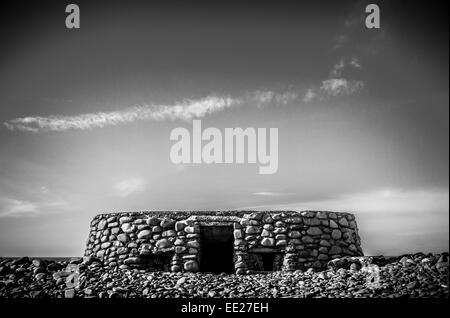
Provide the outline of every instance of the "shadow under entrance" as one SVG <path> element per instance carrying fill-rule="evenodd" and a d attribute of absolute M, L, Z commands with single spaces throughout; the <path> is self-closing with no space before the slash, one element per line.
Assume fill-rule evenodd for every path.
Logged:
<path fill-rule="evenodd" d="M 200 270 L 201 272 L 222 273 L 233 273 L 234 269 L 233 251 L 234 239 L 232 226 L 203 226 L 201 229 L 201 247 Z"/>

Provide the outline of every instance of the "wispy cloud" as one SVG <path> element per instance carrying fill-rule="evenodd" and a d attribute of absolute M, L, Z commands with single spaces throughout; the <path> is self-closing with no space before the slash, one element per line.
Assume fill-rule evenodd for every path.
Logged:
<path fill-rule="evenodd" d="M 264 191 L 260 191 L 262 192 L 257 192 L 253 193 L 253 195 L 265 197 L 273 197 L 290 196 L 295 195 L 295 193 L 289 192 L 280 192 Z"/>
<path fill-rule="evenodd" d="M 348 73 L 348 70 L 359 71 L 362 67 L 359 58 L 354 55 L 349 61 L 342 57 L 338 62 L 333 65 L 327 79 L 322 81 L 319 86 L 312 87 L 307 90 L 302 99 L 305 104 L 317 100 L 323 100 L 327 98 L 341 96 L 349 96 L 355 94 L 365 87 L 365 83 L 363 80 L 355 79 L 350 80 L 344 77 L 344 73 Z"/>
<path fill-rule="evenodd" d="M 362 67 L 360 63 L 359 58 L 355 57 L 352 57 L 350 61 L 350 65 L 357 69 L 360 69 Z"/>
<path fill-rule="evenodd" d="M 317 95 L 312 88 L 309 88 L 305 94 L 303 98 L 303 102 L 306 103 L 308 103 L 314 99 Z"/>
<path fill-rule="evenodd" d="M 323 81 L 320 90 L 331 96 L 346 95 L 351 95 L 355 93 L 364 87 L 364 82 L 360 80 L 347 80 L 343 78 L 334 78 Z"/>
<path fill-rule="evenodd" d="M 351 70 L 359 70 L 363 67 L 362 66 L 358 57 L 354 56 L 349 59 L 347 59 L 341 58 L 337 63 L 333 65 L 329 78 L 337 78 L 345 76 L 343 75 L 344 71 Z"/>
<path fill-rule="evenodd" d="M 267 90 L 265 91 L 256 91 L 250 94 L 250 99 L 254 100 L 259 106 L 263 106 L 269 104 L 282 105 L 286 105 L 292 102 L 297 100 L 299 97 L 299 93 L 294 91 L 274 92 L 276 91 Z"/>
<path fill-rule="evenodd" d="M 262 196 L 277 196 L 281 194 L 274 192 L 255 192 L 257 193 L 253 193 L 253 195 Z"/>
<path fill-rule="evenodd" d="M 121 197 L 127 197 L 135 193 L 141 192 L 145 190 L 147 187 L 147 181 L 141 178 L 131 178 L 129 179 L 123 180 L 118 182 L 113 186 L 115 190 L 117 195 Z"/>
<path fill-rule="evenodd" d="M 67 207 L 67 202 L 63 200 L 47 201 L 36 201 L 24 200 L 12 198 L 2 197 L 0 200 L 0 217 L 13 217 L 26 216 L 41 215 L 47 213 L 59 212 L 63 210 Z"/>
<path fill-rule="evenodd" d="M 231 107 L 242 105 L 243 103 L 256 102 L 257 106 L 274 105 L 286 105 L 299 99 L 299 93 L 295 91 L 284 91 L 278 92 L 269 90 L 263 91 L 257 91 L 245 94 L 239 97 L 223 96 L 217 96 L 213 95 L 200 99 L 193 100 L 188 99 L 173 105 L 149 105 L 137 106 L 118 111 L 106 112 L 89 113 L 71 116 L 58 115 L 46 116 L 34 116 L 22 117 L 9 120 L 3 123 L 10 131 L 18 131 L 34 133 L 47 132 L 60 132 L 70 130 L 87 130 L 147 120 L 159 121 L 166 120 L 190 120 L 194 118 L 201 118 L 213 113 L 219 112 Z"/>
<path fill-rule="evenodd" d="M 333 77 L 337 77 L 341 76 L 343 68 L 344 70 L 345 64 L 345 63 L 344 59 L 341 59 L 339 62 L 334 65 L 331 71 L 331 76 Z"/>
<path fill-rule="evenodd" d="M 211 95 L 200 99 L 188 99 L 172 105 L 141 105 L 117 111 L 88 113 L 71 116 L 63 115 L 39 116 L 30 116 L 17 118 L 5 121 L 3 126 L 12 131 L 18 131 L 31 133 L 52 132 L 61 132 L 71 130 L 88 130 L 130 123 L 138 121 L 189 120 L 196 118 L 202 118 L 206 116 L 226 109 L 244 104 L 255 104 L 259 107 L 268 106 L 285 106 L 297 102 L 308 103 L 317 98 L 321 99 L 323 94 L 330 96 L 337 96 L 342 94 L 349 95 L 353 94 L 363 86 L 363 81 L 348 81 L 343 78 L 334 78 L 322 82 L 320 86 L 303 90 L 289 90 L 283 91 L 259 90 L 236 97 Z M 345 65 L 336 64 L 333 73 L 337 74 Z"/>
<path fill-rule="evenodd" d="M 39 190 L 42 194 L 46 194 L 49 193 L 49 189 L 45 186 L 41 186 L 39 189 Z"/>
<path fill-rule="evenodd" d="M 252 97 L 257 103 L 262 104 L 270 103 L 273 99 L 276 93 L 272 91 L 257 91 L 250 95 L 252 95 Z"/>
<path fill-rule="evenodd" d="M 50 116 L 46 117 L 38 116 L 22 117 L 6 121 L 4 124 L 7 128 L 13 131 L 21 131 L 34 133 L 50 131 L 85 130 L 133 122 L 140 120 L 153 120 L 157 121 L 169 119 L 170 120 L 188 120 L 194 118 L 200 118 L 218 111 L 240 104 L 241 100 L 228 97 L 209 96 L 205 98 L 196 100 L 188 100 L 172 105 L 151 105 L 138 106 L 119 111 L 107 112 L 89 113 L 73 116 Z"/>
<path fill-rule="evenodd" d="M 285 105 L 299 98 L 299 94 L 296 92 L 284 92 L 283 94 L 279 94 L 275 96 L 275 98 L 276 102 L 280 104 Z"/>

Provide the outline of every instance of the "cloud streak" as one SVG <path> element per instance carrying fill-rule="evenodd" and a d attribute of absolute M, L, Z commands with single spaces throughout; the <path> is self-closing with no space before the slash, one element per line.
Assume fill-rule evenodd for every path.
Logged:
<path fill-rule="evenodd" d="M 256 91 L 250 95 L 250 99 L 255 100 L 258 106 L 262 106 L 266 104 L 285 105 L 297 100 L 299 97 L 299 93 L 294 91 L 277 92 L 271 91 Z"/>
<path fill-rule="evenodd" d="M 167 120 L 189 120 L 193 118 L 200 118 L 205 116 L 240 104 L 240 100 L 229 97 L 208 96 L 208 97 L 196 100 L 188 100 L 172 105 L 151 105 L 137 106 L 120 111 L 91 113 L 82 114 L 74 116 L 51 116 L 45 117 L 39 116 L 35 116 L 16 118 L 3 123 L 10 131 L 19 131 L 35 133 L 42 132 L 60 132 L 70 130 L 86 130 L 111 126 L 145 120 L 152 120 L 156 121 Z"/>
<path fill-rule="evenodd" d="M 262 191 L 264 192 L 259 192 L 253 193 L 253 195 L 260 196 L 276 196 L 285 195 L 287 194 L 275 192 L 270 192 Z"/>
<path fill-rule="evenodd" d="M 324 92 L 330 96 L 347 95 L 351 95 L 355 93 L 364 87 L 364 82 L 360 80 L 349 80 L 342 78 L 334 78 L 323 81 L 320 90 Z"/>
<path fill-rule="evenodd" d="M 147 183 L 144 179 L 138 178 L 132 178 L 130 179 L 123 180 L 119 182 L 117 182 L 114 186 L 115 191 L 116 189 L 116 194 L 120 196 L 121 197 L 127 197 L 135 193 L 142 192 L 147 188 Z"/>
<path fill-rule="evenodd" d="M 0 197 L 0 217 L 11 217 L 32 216 L 41 215 L 45 213 L 52 213 L 61 212 L 61 208 L 67 209 L 67 202 L 63 200 L 45 201 L 40 202 L 40 201 L 25 200 L 5 197 Z"/>
<path fill-rule="evenodd" d="M 311 87 L 310 89 L 308 89 L 303 98 L 303 102 L 306 103 L 307 103 L 313 100 L 317 95 Z"/>
<path fill-rule="evenodd" d="M 297 102 L 308 103 L 316 99 L 322 100 L 326 97 L 333 97 L 341 95 L 353 95 L 365 85 L 362 81 L 350 81 L 343 78 L 332 78 L 324 81 L 318 86 L 302 91 L 292 90 L 282 91 L 260 90 L 245 94 L 239 97 L 211 95 L 200 99 L 189 99 L 170 105 L 139 105 L 122 110 L 107 112 L 86 113 L 72 116 L 62 115 L 20 117 L 8 120 L 3 123 L 8 130 L 31 133 L 54 132 L 62 132 L 72 130 L 88 130 L 130 123 L 138 121 L 190 120 L 196 118 L 202 118 L 208 115 L 247 103 L 254 104 L 258 107 L 271 106 L 285 106 Z M 333 72 L 337 74 L 345 65 L 338 64 L 334 66 Z"/>
<path fill-rule="evenodd" d="M 362 69 L 362 67 L 358 57 L 354 56 L 349 60 L 343 58 L 338 61 L 332 68 L 327 79 L 322 81 L 320 85 L 308 89 L 302 99 L 304 103 L 309 103 L 314 101 L 327 99 L 331 97 L 348 96 L 355 94 L 365 87 L 365 82 L 362 80 L 350 80 L 344 77 L 345 73 L 349 73 L 346 71 L 358 71 Z"/>

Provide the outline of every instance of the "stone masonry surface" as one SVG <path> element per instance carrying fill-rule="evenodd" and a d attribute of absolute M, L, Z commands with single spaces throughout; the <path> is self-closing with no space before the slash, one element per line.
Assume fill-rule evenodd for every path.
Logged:
<path fill-rule="evenodd" d="M 148 212 L 128 212 L 96 215 L 91 222 L 89 234 L 84 255 L 98 258 L 108 267 L 126 269 L 131 268 L 178 272 L 199 272 L 202 250 L 201 229 L 210 226 L 220 227 L 227 226 L 231 228 L 234 242 L 233 262 L 235 274 L 250 274 L 254 271 L 252 255 L 259 253 L 275 253 L 274 266 L 271 270 L 289 271 L 326 268 L 328 261 L 342 257 L 363 255 L 355 217 L 349 213 L 344 213 L 317 211 L 213 211 L 152 211 Z"/>

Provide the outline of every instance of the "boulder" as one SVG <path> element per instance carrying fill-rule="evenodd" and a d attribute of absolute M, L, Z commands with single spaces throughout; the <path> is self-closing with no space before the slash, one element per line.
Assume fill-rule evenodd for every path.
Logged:
<path fill-rule="evenodd" d="M 111 234 L 116 235 L 120 232 L 120 228 L 118 227 L 113 227 L 115 228 L 111 228 Z"/>
<path fill-rule="evenodd" d="M 307 230 L 307 234 L 314 236 L 319 235 L 323 234 L 322 233 L 322 230 L 320 228 L 316 227 L 311 227 Z"/>
<path fill-rule="evenodd" d="M 74 298 L 75 296 L 75 289 L 73 288 L 69 288 L 71 289 L 66 289 L 64 292 L 64 298 Z"/>
<path fill-rule="evenodd" d="M 199 242 L 195 240 L 191 240 L 193 241 L 188 241 L 186 244 L 187 247 L 195 248 L 199 248 L 200 246 Z"/>
<path fill-rule="evenodd" d="M 275 242 L 276 241 L 272 238 L 265 237 L 261 242 L 262 245 L 267 247 L 274 246 Z"/>
<path fill-rule="evenodd" d="M 184 230 L 185 226 L 186 228 L 186 223 L 184 222 L 176 222 L 175 225 L 175 231 L 178 232 Z"/>
<path fill-rule="evenodd" d="M 199 233 L 200 231 L 199 227 L 194 225 L 195 226 L 188 226 L 184 228 L 184 231 L 188 234 L 190 234 Z"/>
<path fill-rule="evenodd" d="M 316 217 L 320 219 L 327 219 L 328 217 L 327 213 L 325 212 L 317 212 Z"/>
<path fill-rule="evenodd" d="M 342 234 L 340 230 L 336 229 L 334 229 L 331 234 L 332 238 L 335 240 L 337 240 L 341 238 Z"/>
<path fill-rule="evenodd" d="M 127 235 L 128 234 L 122 233 L 117 236 L 117 240 L 121 242 L 126 243 L 129 241 L 129 236 Z"/>
<path fill-rule="evenodd" d="M 111 242 L 104 242 L 106 243 L 102 243 L 101 246 L 102 249 L 106 249 L 111 246 Z"/>
<path fill-rule="evenodd" d="M 118 256 L 119 255 L 128 254 L 129 252 L 128 248 L 124 247 L 119 247 L 116 252 Z"/>
<path fill-rule="evenodd" d="M 185 243 L 183 239 L 181 239 L 177 238 L 174 243 L 175 246 L 180 246 L 185 244 L 183 243 Z"/>
<path fill-rule="evenodd" d="M 133 220 L 133 218 L 132 217 L 124 216 L 119 218 L 119 222 L 120 224 L 132 222 Z"/>
<path fill-rule="evenodd" d="M 135 225 L 130 223 L 125 223 L 121 225 L 121 230 L 125 233 L 131 233 L 135 231 L 136 229 Z"/>
<path fill-rule="evenodd" d="M 329 223 L 329 227 L 335 229 L 337 229 L 339 227 L 334 220 L 330 220 Z"/>
<path fill-rule="evenodd" d="M 172 247 L 172 242 L 168 241 L 170 240 L 164 239 L 160 239 L 162 240 L 158 240 L 155 245 L 157 248 L 162 249 L 168 248 Z"/>
<path fill-rule="evenodd" d="M 286 240 L 287 238 L 288 237 L 284 234 L 277 234 L 275 237 L 276 240 Z"/>
<path fill-rule="evenodd" d="M 248 234 L 258 234 L 259 232 L 259 228 L 255 226 L 247 226 L 246 229 L 245 233 Z"/>
<path fill-rule="evenodd" d="M 305 218 L 311 218 L 315 217 L 316 213 L 312 211 L 305 211 L 301 212 L 301 215 Z"/>
<path fill-rule="evenodd" d="M 138 257 L 131 257 L 124 260 L 124 262 L 125 265 L 131 265 L 138 264 L 142 263 L 142 259 Z"/>
<path fill-rule="evenodd" d="M 193 260 L 190 260 L 185 263 L 184 264 L 184 270 L 188 271 L 189 272 L 196 272 L 200 269 L 199 268 L 197 261 Z"/>
<path fill-rule="evenodd" d="M 159 225 L 161 221 L 157 218 L 155 217 L 151 217 L 147 219 L 146 222 L 148 225 L 153 226 Z"/>
<path fill-rule="evenodd" d="M 288 233 L 288 236 L 291 238 L 299 238 L 301 237 L 301 233 L 298 231 L 292 231 Z"/>
<path fill-rule="evenodd" d="M 338 246 L 335 245 L 331 247 L 329 251 L 329 254 L 333 255 L 336 254 L 341 254 L 342 252 L 342 248 Z"/>
<path fill-rule="evenodd" d="M 162 237 L 174 237 L 176 236 L 176 232 L 173 230 L 167 230 L 162 232 Z"/>
<path fill-rule="evenodd" d="M 186 251 L 186 247 L 182 246 L 176 246 L 175 249 L 175 253 L 180 254 L 185 252 Z"/>
<path fill-rule="evenodd" d="M 163 229 L 158 225 L 152 227 L 152 232 L 155 233 L 162 233 Z"/>
<path fill-rule="evenodd" d="M 173 272 L 179 272 L 181 271 L 181 267 L 177 265 L 172 265 L 170 269 L 172 273 Z"/>
<path fill-rule="evenodd" d="M 316 218 L 304 218 L 303 221 L 304 224 L 310 226 L 315 226 L 320 225 L 320 220 Z"/>
<path fill-rule="evenodd" d="M 163 218 L 160 223 L 160 226 L 164 229 L 173 229 L 176 222 L 176 221 L 172 220 L 174 219 L 168 218 Z"/>
<path fill-rule="evenodd" d="M 348 222 L 346 218 L 343 217 L 339 219 L 338 222 L 339 224 L 345 227 L 348 227 L 349 226 Z"/>
<path fill-rule="evenodd" d="M 101 219 L 97 225 L 97 230 L 100 231 L 104 230 L 105 229 L 107 225 L 107 221 L 103 219 Z"/>
<path fill-rule="evenodd" d="M 242 261 L 238 261 L 240 262 L 236 262 L 234 267 L 236 268 L 234 269 L 243 268 L 247 268 L 247 265 Z"/>

